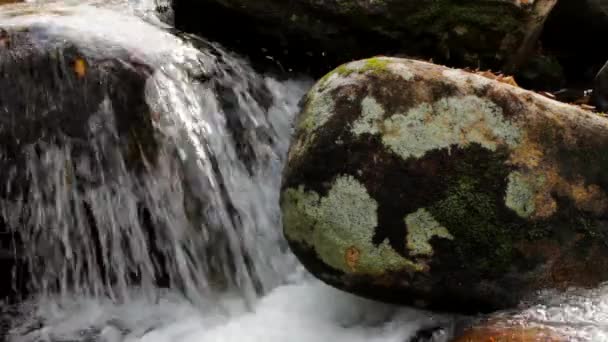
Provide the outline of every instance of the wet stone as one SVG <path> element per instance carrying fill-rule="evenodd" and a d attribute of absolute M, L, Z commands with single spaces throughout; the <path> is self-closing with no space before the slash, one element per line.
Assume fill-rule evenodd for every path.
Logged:
<path fill-rule="evenodd" d="M 314 275 L 333 286 L 367 297 L 426 308 L 469 313 L 482 312 L 513 307 L 543 288 L 592 287 L 608 279 L 608 271 L 605 216 L 608 212 L 608 176 L 602 170 L 608 161 L 608 120 L 574 106 L 565 105 L 517 87 L 463 71 L 414 60 L 380 57 L 342 65 L 319 81 L 308 94 L 299 117 L 284 176 L 281 201 L 285 234 L 295 254 Z"/>

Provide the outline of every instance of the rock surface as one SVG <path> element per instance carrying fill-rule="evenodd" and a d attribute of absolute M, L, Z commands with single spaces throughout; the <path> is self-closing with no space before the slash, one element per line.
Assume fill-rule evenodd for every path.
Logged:
<path fill-rule="evenodd" d="M 514 326 L 486 325 L 472 328 L 460 336 L 454 339 L 453 342 L 565 342 L 569 340 L 567 338 L 547 329 L 521 326 L 521 327 Z"/>
<path fill-rule="evenodd" d="M 556 0 L 522 1 L 518 0 L 482 1 L 427 0 L 419 1 L 389 0 L 385 1 L 335 0 L 326 1 L 310 0 L 281 1 L 271 0 L 174 0 L 175 20 L 178 28 L 186 31 L 200 33 L 205 36 L 246 52 L 251 57 L 262 59 L 269 55 L 286 64 L 286 68 L 294 67 L 323 74 L 342 62 L 379 54 L 396 53 L 429 58 L 452 65 L 464 65 L 487 68 L 497 68 L 506 64 L 521 63 L 534 46 L 545 19 Z M 231 25 L 226 22 L 238 22 L 240 25 Z"/>
<path fill-rule="evenodd" d="M 568 286 L 594 286 L 608 279 L 608 247 L 606 243 L 608 204 L 608 120 L 597 115 L 485 77 L 414 60 L 387 58 L 372 58 L 343 65 L 319 81 L 306 97 L 284 175 L 281 201 L 285 234 L 293 251 L 311 272 L 327 283 L 353 293 L 390 302 L 412 304 L 419 307 L 462 312 L 480 312 L 512 307 L 544 288 L 564 288 Z"/>

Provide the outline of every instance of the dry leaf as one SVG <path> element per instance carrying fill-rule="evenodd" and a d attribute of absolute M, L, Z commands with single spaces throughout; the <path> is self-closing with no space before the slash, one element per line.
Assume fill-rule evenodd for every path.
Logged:
<path fill-rule="evenodd" d="M 86 72 L 86 63 L 84 59 L 79 58 L 75 60 L 74 65 L 74 70 L 78 77 L 81 78 L 85 76 Z"/>

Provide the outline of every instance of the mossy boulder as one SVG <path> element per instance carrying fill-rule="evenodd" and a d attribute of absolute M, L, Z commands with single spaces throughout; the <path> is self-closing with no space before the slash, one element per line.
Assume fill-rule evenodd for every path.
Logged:
<path fill-rule="evenodd" d="M 500 68 L 517 53 L 527 37 L 534 37 L 529 42 L 534 46 L 535 34 L 542 25 L 548 12 L 542 9 L 542 4 L 553 0 L 520 1 L 516 0 L 493 1 L 481 0 L 425 0 L 421 1 L 399 0 L 366 1 L 354 0 L 297 0 L 291 1 L 261 0 L 174 0 L 176 26 L 182 30 L 199 33 L 245 52 L 251 57 L 265 60 L 269 55 L 274 60 L 278 59 L 285 68 L 295 68 L 324 73 L 342 62 L 377 54 L 397 53 L 434 59 L 437 62 L 488 68 Z M 240 25 L 225 25 L 228 21 Z"/>
<path fill-rule="evenodd" d="M 540 289 L 574 286 L 590 287 L 608 279 L 608 172 L 608 120 L 597 115 L 485 77 L 420 61 L 382 57 L 353 62 L 339 67 L 318 82 L 304 100 L 284 175 L 281 202 L 285 235 L 293 251 L 312 273 L 329 284 L 366 297 L 427 308 L 461 312 L 481 312 L 513 307 Z"/>

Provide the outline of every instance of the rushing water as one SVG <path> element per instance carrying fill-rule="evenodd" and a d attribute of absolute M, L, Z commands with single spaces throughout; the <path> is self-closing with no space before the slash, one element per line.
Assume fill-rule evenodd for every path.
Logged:
<path fill-rule="evenodd" d="M 445 329 L 435 336 L 435 341 L 447 341 L 456 318 L 371 302 L 330 288 L 313 279 L 290 254 L 281 236 L 278 200 L 281 171 L 291 135 L 291 122 L 298 110 L 298 102 L 313 81 L 305 79 L 280 80 L 256 73 L 247 62 L 216 45 L 191 37 L 177 37 L 169 33 L 170 12 L 155 16 L 156 1 L 48 1 L 0 7 L 1 28 L 42 27 L 45 38 L 72 41 L 92 55 L 116 58 L 124 49 L 154 70 L 146 83 L 146 102 L 156 115 L 154 128 L 160 145 L 157 163 L 138 174 L 129 169 L 117 139 L 115 116 L 111 100 L 104 101 L 88 119 L 87 143 L 92 153 L 84 156 L 75 154 L 76 143 L 68 138 L 59 145 L 37 141 L 24 147 L 27 158 L 24 168 L 9 174 L 24 172 L 30 185 L 27 201 L 24 193 L 1 200 L 2 216 L 23 240 L 35 291 L 31 298 L 16 306 L 4 307 L 10 342 L 49 341 L 143 341 L 154 342 L 185 341 L 408 341 L 418 330 L 440 326 Z M 517 319 L 550 326 L 585 340 L 597 341 L 608 340 L 608 288 L 591 291 L 547 296 L 543 303 L 517 313 Z M 164 288 L 157 288 L 158 261 L 151 251 L 150 230 L 167 279 Z M 144 225 L 138 212 L 142 206 L 148 209 L 148 224 Z M 91 184 L 76 186 L 73 179 L 94 179 Z"/>

